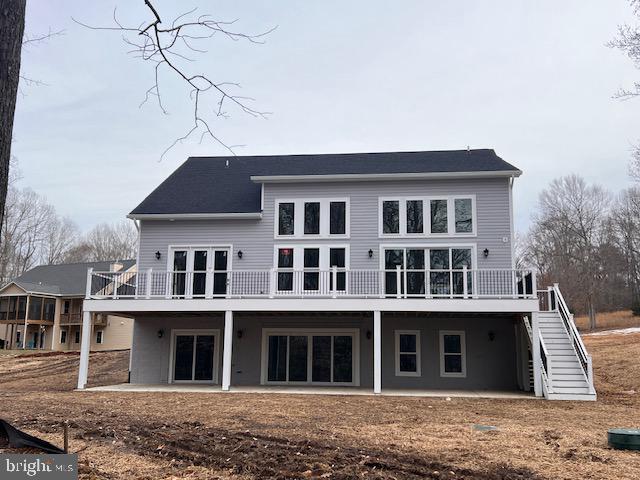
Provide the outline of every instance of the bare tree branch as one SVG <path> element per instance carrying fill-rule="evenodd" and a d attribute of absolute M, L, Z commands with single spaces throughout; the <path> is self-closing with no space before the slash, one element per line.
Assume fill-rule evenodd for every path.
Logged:
<path fill-rule="evenodd" d="M 118 19 L 116 8 L 113 13 L 114 26 L 92 26 L 72 18 L 76 23 L 92 30 L 118 31 L 122 33 L 123 42 L 132 49 L 127 52 L 142 61 L 154 63 L 154 83 L 146 90 L 140 108 L 153 96 L 164 115 L 168 113 L 163 102 L 160 87 L 160 79 L 165 70 L 181 79 L 188 86 L 189 98 L 193 105 L 193 122 L 185 134 L 177 138 L 162 152 L 160 160 L 177 144 L 187 140 L 195 132 L 200 132 L 200 142 L 207 136 L 234 155 L 237 145 L 230 145 L 222 140 L 211 127 L 211 120 L 207 118 L 207 113 L 213 118 L 228 118 L 227 105 L 253 117 L 266 119 L 270 112 L 255 109 L 251 104 L 253 98 L 236 94 L 234 90 L 240 89 L 240 84 L 233 82 L 216 82 L 204 73 L 192 73 L 179 62 L 196 62 L 194 56 L 208 52 L 198 43 L 217 35 L 222 35 L 233 41 L 247 41 L 251 43 L 262 44 L 265 37 L 278 27 L 274 27 L 262 33 L 252 35 L 240 32 L 230 28 L 236 21 L 217 21 L 212 19 L 210 15 L 200 15 L 194 18 L 196 7 L 178 16 L 168 24 L 164 23 L 158 10 L 150 0 L 143 0 L 152 18 L 136 26 L 126 26 Z M 203 96 L 213 92 L 217 97 L 215 109 L 206 109 L 202 104 Z M 161 66 L 168 67 L 161 70 Z"/>

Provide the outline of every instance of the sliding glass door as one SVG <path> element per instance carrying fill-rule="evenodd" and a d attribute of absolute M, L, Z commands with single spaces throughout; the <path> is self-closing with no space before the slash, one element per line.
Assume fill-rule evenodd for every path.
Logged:
<path fill-rule="evenodd" d="M 266 383 L 289 384 L 346 385 L 354 385 L 356 381 L 356 342 L 357 332 L 348 330 L 331 332 L 325 331 L 279 331 L 265 331 L 265 343 L 266 351 L 263 368 Z"/>
<path fill-rule="evenodd" d="M 197 382 L 212 383 L 216 381 L 217 374 L 216 349 L 217 332 L 213 331 L 197 331 L 186 330 L 174 332 L 172 340 L 173 354 L 173 360 L 172 365 L 174 382 Z"/>
<path fill-rule="evenodd" d="M 175 297 L 198 298 L 226 295 L 227 291 L 227 281 L 229 266 L 229 249 L 225 248 L 206 247 L 173 249 L 172 254 L 171 294 Z"/>

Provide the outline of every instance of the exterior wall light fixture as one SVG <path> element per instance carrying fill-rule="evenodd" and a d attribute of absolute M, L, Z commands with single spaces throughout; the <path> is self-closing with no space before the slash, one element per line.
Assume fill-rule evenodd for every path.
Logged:
<path fill-rule="evenodd" d="M 372 258 L 373 256 L 373 250 L 371 249 L 369 249 L 368 254 L 369 258 Z"/>
<path fill-rule="evenodd" d="M 241 251 L 240 249 L 237 253 L 238 258 L 241 259 L 242 259 L 243 255 L 242 249 Z"/>
<path fill-rule="evenodd" d="M 155 256 L 157 260 L 160 260 L 161 256 L 161 252 L 160 251 L 156 251 Z"/>
<path fill-rule="evenodd" d="M 483 254 L 485 258 L 489 256 L 489 250 L 490 249 L 486 248 L 483 250 Z"/>

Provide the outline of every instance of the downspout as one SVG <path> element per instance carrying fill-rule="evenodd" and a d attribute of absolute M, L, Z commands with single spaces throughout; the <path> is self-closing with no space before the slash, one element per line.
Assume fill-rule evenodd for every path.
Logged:
<path fill-rule="evenodd" d="M 515 179 L 514 175 L 509 178 L 509 205 L 510 227 L 510 234 L 511 256 L 511 260 L 512 270 L 515 270 L 516 266 L 515 256 L 515 244 L 514 221 L 513 194 L 513 186 Z"/>

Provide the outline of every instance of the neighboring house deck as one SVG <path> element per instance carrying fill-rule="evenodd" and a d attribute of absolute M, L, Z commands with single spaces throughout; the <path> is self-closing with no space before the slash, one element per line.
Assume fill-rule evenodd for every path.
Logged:
<path fill-rule="evenodd" d="M 135 319 L 130 381 L 139 384 L 186 383 L 220 384 L 222 389 L 262 385 L 366 387 L 379 394 L 383 389 L 522 390 L 552 398 L 595 399 L 590 361 L 557 286 L 539 289 L 534 271 L 514 269 L 512 187 L 521 172 L 490 150 L 189 159 L 129 214 L 139 225 L 139 257 L 136 271 L 88 270 L 84 321 L 90 312 L 116 314 Z M 89 356 L 82 355 L 79 389 L 85 386 Z"/>
<path fill-rule="evenodd" d="M 135 269 L 135 260 L 126 260 L 121 262 L 97 262 L 39 266 L 28 271 L 0 289 L 0 327 L 4 330 L 4 349 L 29 349 L 63 351 L 80 351 L 83 325 L 83 306 L 86 289 L 86 272 L 88 268 L 105 269 L 122 273 Z M 133 322 L 130 318 L 98 314 L 91 314 L 91 350 L 99 351 L 106 350 L 127 349 L 131 346 Z"/>

